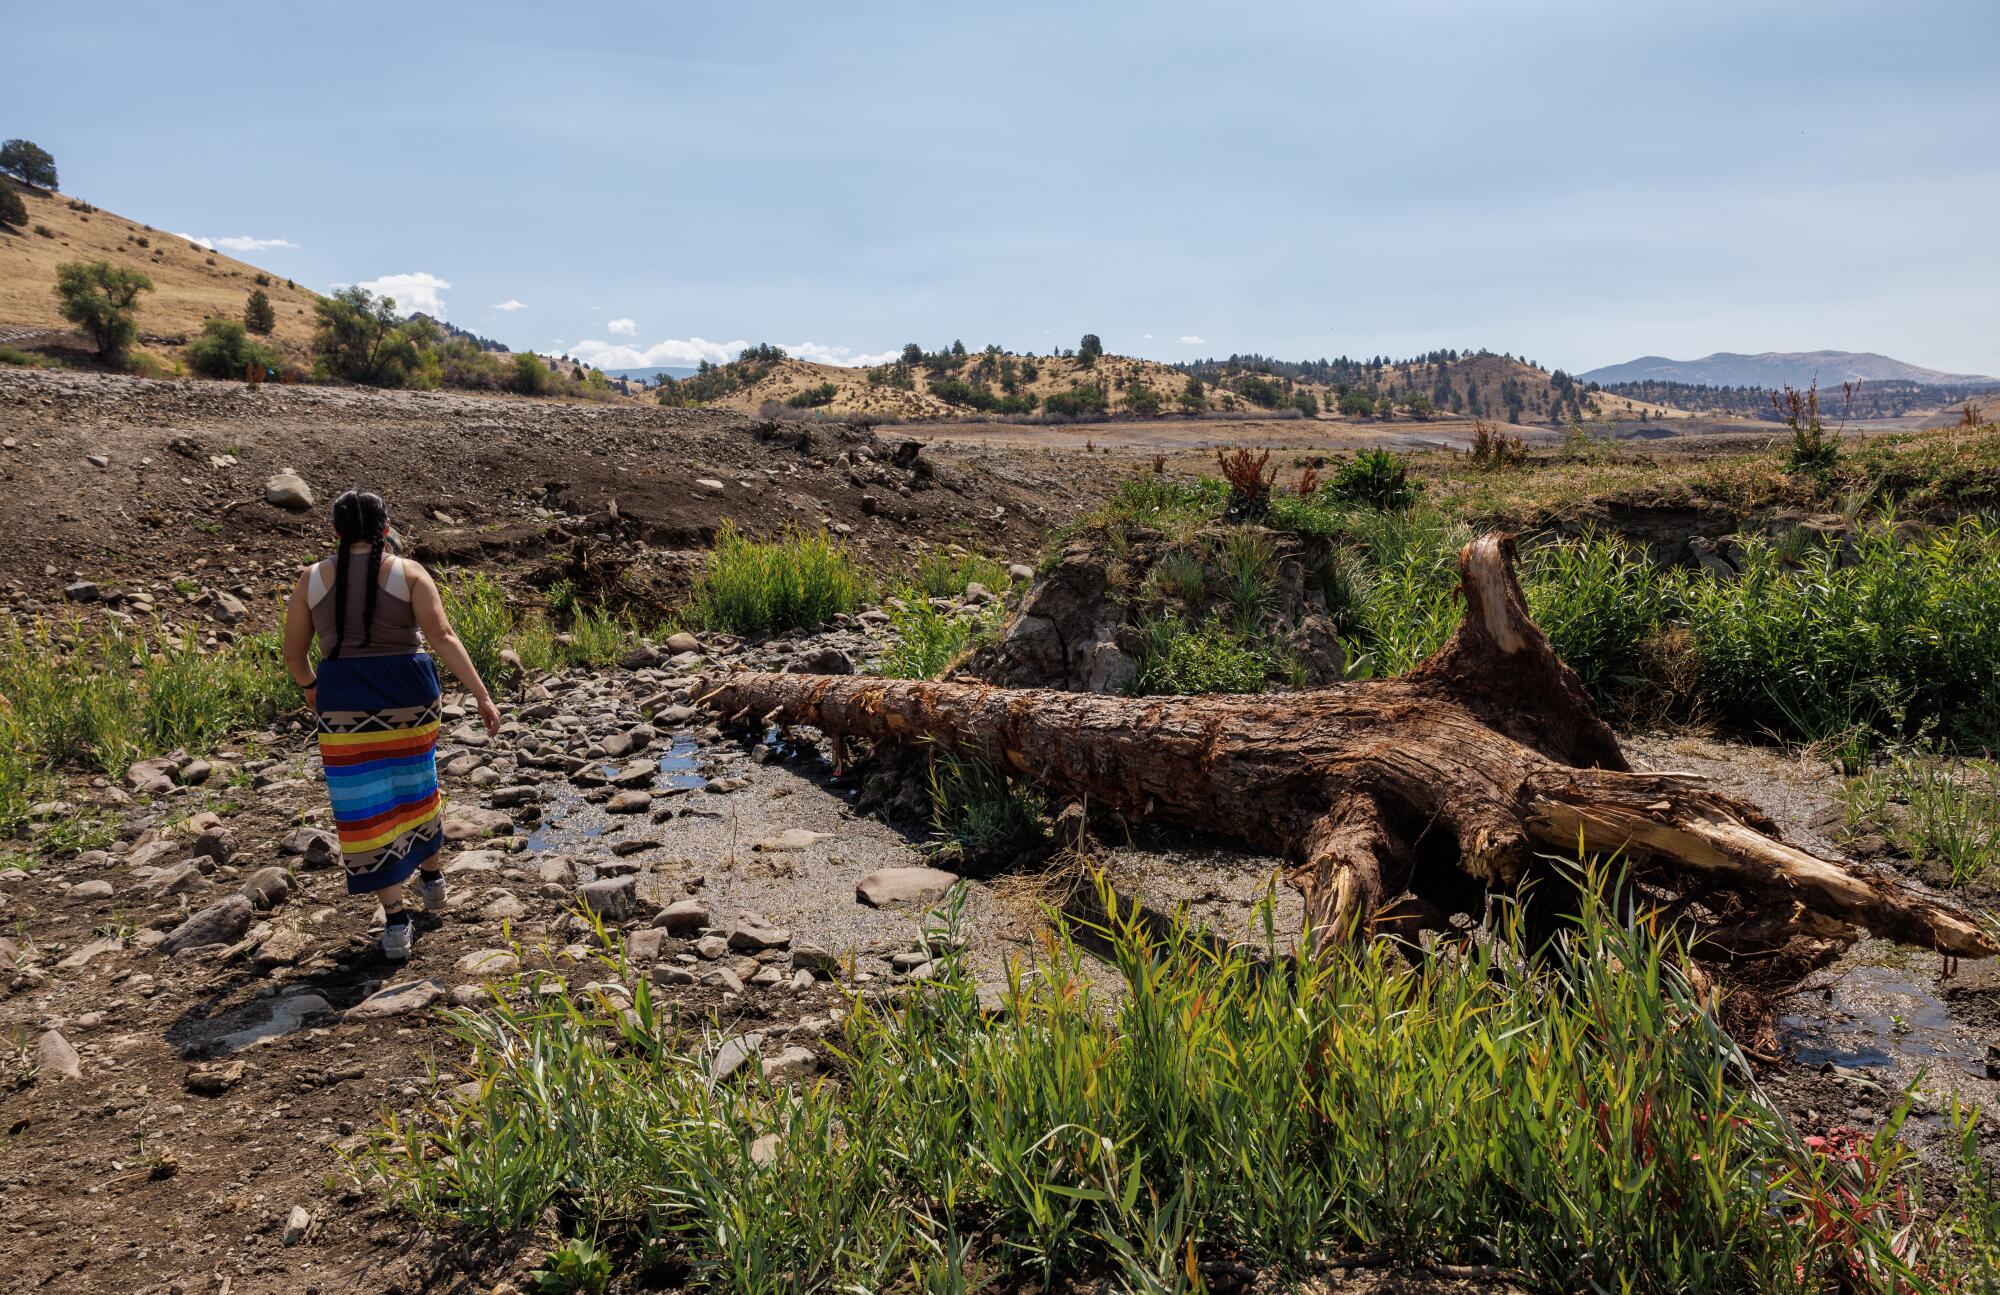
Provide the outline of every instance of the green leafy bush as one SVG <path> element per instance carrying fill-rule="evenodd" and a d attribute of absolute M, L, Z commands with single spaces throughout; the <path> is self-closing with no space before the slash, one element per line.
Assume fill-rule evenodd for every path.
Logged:
<path fill-rule="evenodd" d="M 247 297 L 243 318 L 244 327 L 250 332 L 268 336 L 274 329 L 276 320 L 275 311 L 268 295 L 262 287 L 258 287 Z M 258 280 L 267 282 L 264 276 L 260 275 Z"/>
<path fill-rule="evenodd" d="M 547 394 L 551 386 L 551 374 L 549 368 L 537 354 L 523 352 L 514 356 L 512 362 L 512 390 L 521 395 L 538 396 Z"/>
<path fill-rule="evenodd" d="M 1615 706 L 1618 696 L 1637 682 L 1643 645 L 1675 609 L 1671 586 L 1635 546 L 1619 537 L 1589 537 L 1541 545 L 1530 551 L 1523 566 L 1522 580 L 1531 615 L 1547 636 L 1558 656 L 1574 670 L 1600 706 Z"/>
<path fill-rule="evenodd" d="M 1409 508 L 1415 499 L 1416 486 L 1408 480 L 1407 462 L 1393 452 L 1381 449 L 1361 451 L 1354 460 L 1343 464 L 1327 487 L 1336 500 L 1392 511 Z"/>
<path fill-rule="evenodd" d="M 1109 410 L 1108 397 L 1102 388 L 1085 385 L 1076 385 L 1065 392 L 1052 393 L 1042 399 L 1042 407 L 1049 416 L 1063 418 L 1084 418 L 1105 416 Z"/>
<path fill-rule="evenodd" d="M 838 395 L 838 388 L 831 382 L 826 382 L 815 386 L 807 387 L 787 398 L 785 402 L 787 406 L 795 408 L 812 408 L 824 406 L 832 403 Z"/>
<path fill-rule="evenodd" d="M 23 227 L 27 225 L 29 217 L 25 203 L 18 193 L 9 185 L 0 184 L 0 227 Z"/>
<path fill-rule="evenodd" d="M 261 370 L 277 365 L 278 357 L 275 351 L 250 339 L 242 322 L 222 318 L 210 318 L 204 321 L 202 334 L 188 346 L 189 366 L 197 373 L 210 378 L 243 378 L 250 368 Z"/>
<path fill-rule="evenodd" d="M 707 558 L 707 570 L 696 591 L 692 613 L 703 625 L 751 637 L 821 624 L 836 613 L 855 611 L 866 600 L 872 585 L 854 556 L 823 531 L 792 529 L 773 542 L 758 542 L 745 537 L 727 520 Z"/>
<path fill-rule="evenodd" d="M 139 293 L 153 291 L 153 283 L 145 273 L 105 261 L 60 263 L 55 290 L 63 317 L 89 333 L 102 359 L 119 360 L 137 336 L 136 303 Z"/>

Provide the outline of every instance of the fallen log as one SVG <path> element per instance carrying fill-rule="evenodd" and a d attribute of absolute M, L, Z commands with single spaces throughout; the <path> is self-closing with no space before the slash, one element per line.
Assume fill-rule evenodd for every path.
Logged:
<path fill-rule="evenodd" d="M 703 679 L 696 697 L 726 717 L 746 722 L 814 726 L 833 738 L 935 744 L 986 759 L 1053 791 L 1141 820 L 1166 821 L 1234 838 L 1282 855 L 1305 899 L 1316 938 L 1363 929 L 1384 905 L 1407 890 L 1448 912 L 1478 913 L 1488 895 L 1513 893 L 1541 857 L 1622 852 L 1640 882 L 1672 895 L 1695 895 L 1722 947 L 1776 947 L 1791 937 L 1830 949 L 1829 934 L 1858 927 L 1950 956 L 1989 956 L 1996 944 L 1965 911 L 1885 876 L 1819 857 L 1785 841 L 1764 815 L 1689 774 L 1632 772 L 1574 673 L 1560 661 L 1531 617 L 1513 572 L 1512 538 L 1480 537 L 1459 554 L 1465 617 L 1450 644 L 1404 676 L 1282 694 L 1146 698 L 857 677 L 742 672 Z"/>

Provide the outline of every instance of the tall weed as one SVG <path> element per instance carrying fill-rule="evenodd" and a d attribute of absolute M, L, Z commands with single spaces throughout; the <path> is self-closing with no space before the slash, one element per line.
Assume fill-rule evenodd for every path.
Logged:
<path fill-rule="evenodd" d="M 708 569 L 695 594 L 694 617 L 705 626 L 749 637 L 818 625 L 838 613 L 856 610 L 872 592 L 872 584 L 853 555 L 824 532 L 794 529 L 773 542 L 758 542 L 743 536 L 731 522 L 725 522 L 708 556 Z"/>

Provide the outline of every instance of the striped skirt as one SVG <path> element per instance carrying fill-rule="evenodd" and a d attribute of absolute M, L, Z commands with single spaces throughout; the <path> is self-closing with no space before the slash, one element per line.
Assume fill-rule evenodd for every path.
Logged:
<path fill-rule="evenodd" d="M 427 653 L 396 656 L 344 658 L 321 662 L 318 673 L 317 712 L 318 740 L 350 893 L 367 893 L 404 882 L 442 843 L 441 804 L 434 755 L 441 714 L 440 687 L 434 665 Z"/>

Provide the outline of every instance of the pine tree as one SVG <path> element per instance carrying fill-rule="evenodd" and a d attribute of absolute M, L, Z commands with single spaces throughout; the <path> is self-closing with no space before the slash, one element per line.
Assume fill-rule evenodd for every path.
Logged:
<path fill-rule="evenodd" d="M 243 324 L 248 331 L 261 335 L 269 335 L 275 327 L 275 311 L 266 292 L 260 288 L 252 291 L 246 303 L 243 316 Z"/>

